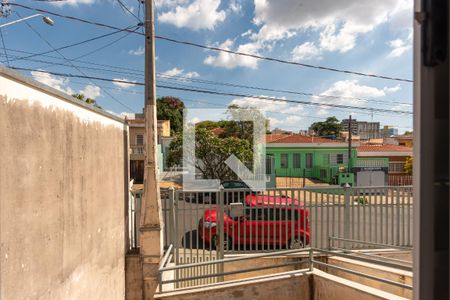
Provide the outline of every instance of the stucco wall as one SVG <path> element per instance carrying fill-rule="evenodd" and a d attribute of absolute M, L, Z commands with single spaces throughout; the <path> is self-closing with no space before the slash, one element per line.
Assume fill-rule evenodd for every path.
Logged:
<path fill-rule="evenodd" d="M 127 161 L 127 127 L 118 119 L 108 114 L 79 103 L 57 91 L 28 80 L 10 71 L 0 68 L 0 269 L 0 299 L 124 299 L 125 203 L 127 195 L 128 170 Z"/>

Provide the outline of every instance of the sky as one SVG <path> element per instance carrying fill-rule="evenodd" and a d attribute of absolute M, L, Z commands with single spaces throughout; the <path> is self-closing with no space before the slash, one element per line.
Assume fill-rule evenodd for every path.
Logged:
<path fill-rule="evenodd" d="M 413 0 L 247 0 L 155 0 L 155 30 L 157 35 L 219 48 L 318 66 L 412 80 L 412 28 Z M 216 95 L 158 88 L 157 96 L 178 96 L 191 108 L 225 108 L 231 104 L 261 108 L 270 120 L 271 127 L 295 131 L 307 129 L 311 123 L 321 121 L 333 115 L 340 120 L 350 115 L 359 121 L 377 121 L 384 125 L 397 126 L 400 132 L 412 129 L 412 115 L 395 112 L 371 112 L 370 108 L 412 112 L 412 83 L 350 74 L 275 62 L 183 45 L 156 39 L 156 68 L 159 85 L 209 90 L 253 97 Z M 2 28 L 3 42 L 0 46 L 1 64 L 41 71 L 19 71 L 25 75 L 69 94 L 80 93 L 95 99 L 103 109 L 119 115 L 142 112 L 144 101 L 143 86 L 133 84 L 56 76 L 42 71 L 116 79 L 132 82 L 144 82 L 144 36 L 106 28 L 49 15 L 56 24 L 49 26 L 37 18 Z M 71 0 L 52 2 L 42 2 L 26 0 L 17 0 L 9 2 L 123 28 L 135 26 L 142 21 L 143 9 L 139 0 L 120 0 L 130 12 L 123 8 L 118 0 Z M 0 24 L 35 14 L 33 10 L 11 5 L 11 14 L 0 19 Z M 34 53 L 41 53 L 106 34 L 110 35 L 95 40 L 42 55 L 24 58 Z M 334 104 L 352 106 L 348 108 L 328 107 L 322 104 Z M 297 101 L 302 103 L 274 101 L 268 97 Z M 204 114 L 200 119 L 215 119 L 213 115 Z"/>

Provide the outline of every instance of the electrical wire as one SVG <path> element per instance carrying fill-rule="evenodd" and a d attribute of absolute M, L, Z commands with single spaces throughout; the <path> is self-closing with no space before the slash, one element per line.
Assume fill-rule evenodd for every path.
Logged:
<path fill-rule="evenodd" d="M 263 60 L 285 64 L 300 66 L 320 70 L 342 73 L 373 78 L 404 82 L 413 83 L 413 80 L 409 79 L 373 74 L 330 67 L 314 65 L 291 61 L 265 56 L 226 49 L 210 46 L 203 45 L 195 42 L 180 40 L 164 36 L 157 35 L 153 36 L 158 39 L 178 44 L 190 46 L 219 52 L 224 52 L 230 54 L 254 58 L 259 60 Z M 102 23 L 87 20 L 71 16 L 67 16 L 41 9 L 33 8 L 22 4 L 14 3 L 9 4 L 27 9 L 49 14 L 56 16 L 73 20 L 89 24 L 112 29 L 120 29 L 114 26 Z M 143 35 L 141 32 L 133 32 L 137 34 Z"/>
<path fill-rule="evenodd" d="M 164 78 L 186 82 L 186 81 L 211 85 L 217 85 L 240 88 L 273 92 L 280 93 L 284 93 L 304 96 L 308 96 L 316 98 L 345 99 L 361 102 L 370 102 L 384 104 L 396 104 L 412 106 L 412 104 L 410 103 L 392 100 L 386 100 L 372 99 L 357 97 L 343 96 L 324 94 L 316 94 L 308 92 L 287 90 L 278 89 L 247 85 L 225 82 L 221 82 L 175 75 L 166 75 L 166 74 L 157 72 L 157 77 Z M 102 64 L 97 64 L 93 62 L 82 62 L 87 64 L 98 65 L 105 67 L 128 70 L 134 70 L 134 72 L 122 71 L 116 71 L 99 68 L 89 67 L 87 66 L 83 68 L 101 71 L 142 78 L 144 74 L 139 70 Z M 38 68 L 54 66 L 68 66 L 67 64 L 56 62 L 47 62 L 49 64 Z M 71 59 L 71 61 L 77 61 L 79 58 Z M 27 59 L 27 60 L 39 62 L 39 60 L 35 60 Z M 30 52 L 21 51 L 21 52 L 30 53 Z M 40 60 L 40 62 L 46 62 L 44 61 Z M 53 58 L 57 58 L 52 56 L 51 56 Z M 80 57 L 86 56 L 84 55 Z"/>
<path fill-rule="evenodd" d="M 141 22 L 140 18 L 133 13 L 121 0 L 117 0 L 117 1 L 124 11 L 127 12 L 136 19 L 139 21 L 137 22 Z"/>
<path fill-rule="evenodd" d="M 70 64 L 75 69 L 84 76 L 89 76 L 85 73 L 81 70 L 81 69 L 76 66 L 69 60 L 57 49 L 46 39 L 36 30 L 30 25 L 30 23 L 25 20 L 26 25 L 51 48 L 56 52 Z M 106 90 L 103 90 L 111 99 L 115 101 L 124 107 L 130 110 L 131 111 L 133 111 L 133 109 L 116 98 Z M 19 13 L 15 12 L 18 17 L 21 17 Z M 94 85 L 92 82 L 90 84 Z"/>
<path fill-rule="evenodd" d="M 133 32 L 133 31 L 129 29 L 135 27 L 138 25 L 134 25 L 123 29 L 119 29 L 113 32 L 112 32 L 98 36 L 93 37 L 82 41 L 67 45 L 47 51 L 42 52 L 33 54 L 32 55 L 20 57 L 12 60 L 10 61 L 17 61 L 34 57 L 39 56 L 50 53 L 69 48 L 91 42 L 100 39 L 125 31 Z"/>
<path fill-rule="evenodd" d="M 2 29 L 0 27 L 0 35 L 2 42 L 2 44 L 4 52 L 6 59 L 7 65 L 10 66 L 10 62 L 6 48 L 4 38 Z"/>
<path fill-rule="evenodd" d="M 254 95 L 229 92 L 225 92 L 203 89 L 195 87 L 189 88 L 164 85 L 159 84 L 157 87 L 162 89 L 166 89 L 183 91 L 216 95 L 229 96 L 259 99 L 277 102 L 295 103 L 319 107 L 330 107 L 347 109 L 358 110 L 362 110 L 374 112 L 381 112 L 408 115 L 412 114 L 412 112 L 408 111 L 388 109 L 368 107 L 362 107 L 347 105 L 326 103 L 305 101 L 303 100 L 292 100 L 281 98 Z M 126 80 L 105 78 L 99 77 L 62 73 L 45 71 L 19 67 L 10 67 L 17 70 L 41 72 L 63 77 L 71 77 L 89 79 L 110 82 L 123 83 L 133 85 L 146 85 L 142 82 L 135 82 Z"/>

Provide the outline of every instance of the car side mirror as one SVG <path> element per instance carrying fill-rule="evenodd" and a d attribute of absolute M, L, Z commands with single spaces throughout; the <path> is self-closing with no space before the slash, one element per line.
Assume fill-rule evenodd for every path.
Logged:
<path fill-rule="evenodd" d="M 244 208 L 243 203 L 237 202 L 239 203 L 231 203 L 229 204 L 230 212 L 230 217 L 234 218 L 232 219 L 243 217 L 244 215 Z"/>

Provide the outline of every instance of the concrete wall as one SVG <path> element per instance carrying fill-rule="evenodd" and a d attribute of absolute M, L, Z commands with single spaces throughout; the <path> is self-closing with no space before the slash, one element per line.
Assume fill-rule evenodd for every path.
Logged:
<path fill-rule="evenodd" d="M 0 299 L 125 299 L 124 257 L 125 251 L 125 217 L 128 183 L 127 128 L 120 119 L 78 101 L 57 91 L 25 78 L 4 68 L 0 68 L 0 236 Z"/>

